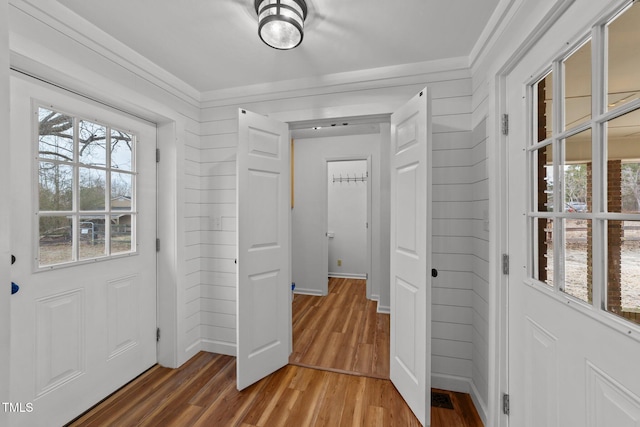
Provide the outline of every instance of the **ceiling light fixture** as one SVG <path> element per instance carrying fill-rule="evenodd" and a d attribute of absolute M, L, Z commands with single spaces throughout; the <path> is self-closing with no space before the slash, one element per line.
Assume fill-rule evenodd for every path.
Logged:
<path fill-rule="evenodd" d="M 260 37 L 264 43 L 276 49 L 285 50 L 295 48 L 301 43 L 303 36 L 304 20 L 306 19 L 307 11 L 305 0 L 255 0 L 255 7 L 259 23 L 258 32 Z"/>

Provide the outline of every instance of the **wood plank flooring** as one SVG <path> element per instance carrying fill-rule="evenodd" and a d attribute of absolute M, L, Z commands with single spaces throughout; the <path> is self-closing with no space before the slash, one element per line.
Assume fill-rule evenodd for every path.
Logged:
<path fill-rule="evenodd" d="M 294 352 L 290 358 L 295 361 L 243 391 L 237 391 L 235 381 L 235 357 L 201 352 L 178 369 L 170 369 L 156 365 L 73 422 L 68 426 L 168 426 L 246 427 L 269 426 L 372 426 L 407 427 L 420 425 L 415 417 L 389 380 L 380 378 L 388 376 L 388 316 L 371 312 L 370 303 L 359 296 L 354 297 L 357 302 L 350 307 L 348 292 L 358 288 L 346 289 L 351 281 L 335 281 L 330 287 L 330 300 L 337 303 L 336 307 L 323 306 L 321 302 L 298 295 L 294 298 Z M 451 397 L 455 409 L 431 408 L 432 427 L 483 427 L 469 395 L 442 391 Z M 292 364 L 309 362 L 322 364 L 320 369 Z M 309 339 L 311 335 L 319 338 L 320 348 Z M 333 346 L 349 348 L 339 350 Z"/>
<path fill-rule="evenodd" d="M 335 278 L 329 280 L 329 292 L 327 296 L 314 296 L 295 294 L 293 302 L 293 350 L 288 363 L 310 367 L 318 367 L 335 371 L 385 379 L 389 379 L 389 335 L 390 319 L 388 314 L 377 313 L 377 302 L 366 299 L 366 282 L 362 280 Z"/>

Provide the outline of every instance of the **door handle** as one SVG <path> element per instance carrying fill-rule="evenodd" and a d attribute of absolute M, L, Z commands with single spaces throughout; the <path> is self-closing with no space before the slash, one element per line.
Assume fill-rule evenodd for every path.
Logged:
<path fill-rule="evenodd" d="M 12 295 L 18 292 L 19 291 L 19 287 L 16 283 L 12 282 L 11 283 L 11 293 Z"/>
<path fill-rule="evenodd" d="M 13 265 L 16 261 L 16 257 L 13 255 L 11 255 L 11 265 Z"/>
<path fill-rule="evenodd" d="M 434 278 L 438 276 L 438 272 L 437 269 L 433 268 L 432 267 L 431 274 L 433 278 L 434 276 Z"/>

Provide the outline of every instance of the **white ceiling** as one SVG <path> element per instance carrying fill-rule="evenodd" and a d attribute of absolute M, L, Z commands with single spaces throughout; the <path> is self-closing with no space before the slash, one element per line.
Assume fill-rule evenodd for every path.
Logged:
<path fill-rule="evenodd" d="M 253 6 L 254 0 L 57 0 L 63 5 L 199 91 L 205 92 L 249 85 L 304 78 L 366 69 L 468 56 L 500 0 L 307 0 L 309 12 L 305 25 L 305 35 L 301 46 L 291 51 L 279 51 L 264 45 L 257 35 L 257 18 Z"/>

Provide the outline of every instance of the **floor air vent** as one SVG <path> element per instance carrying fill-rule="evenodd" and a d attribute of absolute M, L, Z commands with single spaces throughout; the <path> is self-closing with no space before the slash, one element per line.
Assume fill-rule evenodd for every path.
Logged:
<path fill-rule="evenodd" d="M 449 409 L 453 410 L 454 409 L 452 401 L 450 396 L 446 393 L 432 392 L 431 395 L 431 406 L 439 408 Z"/>

